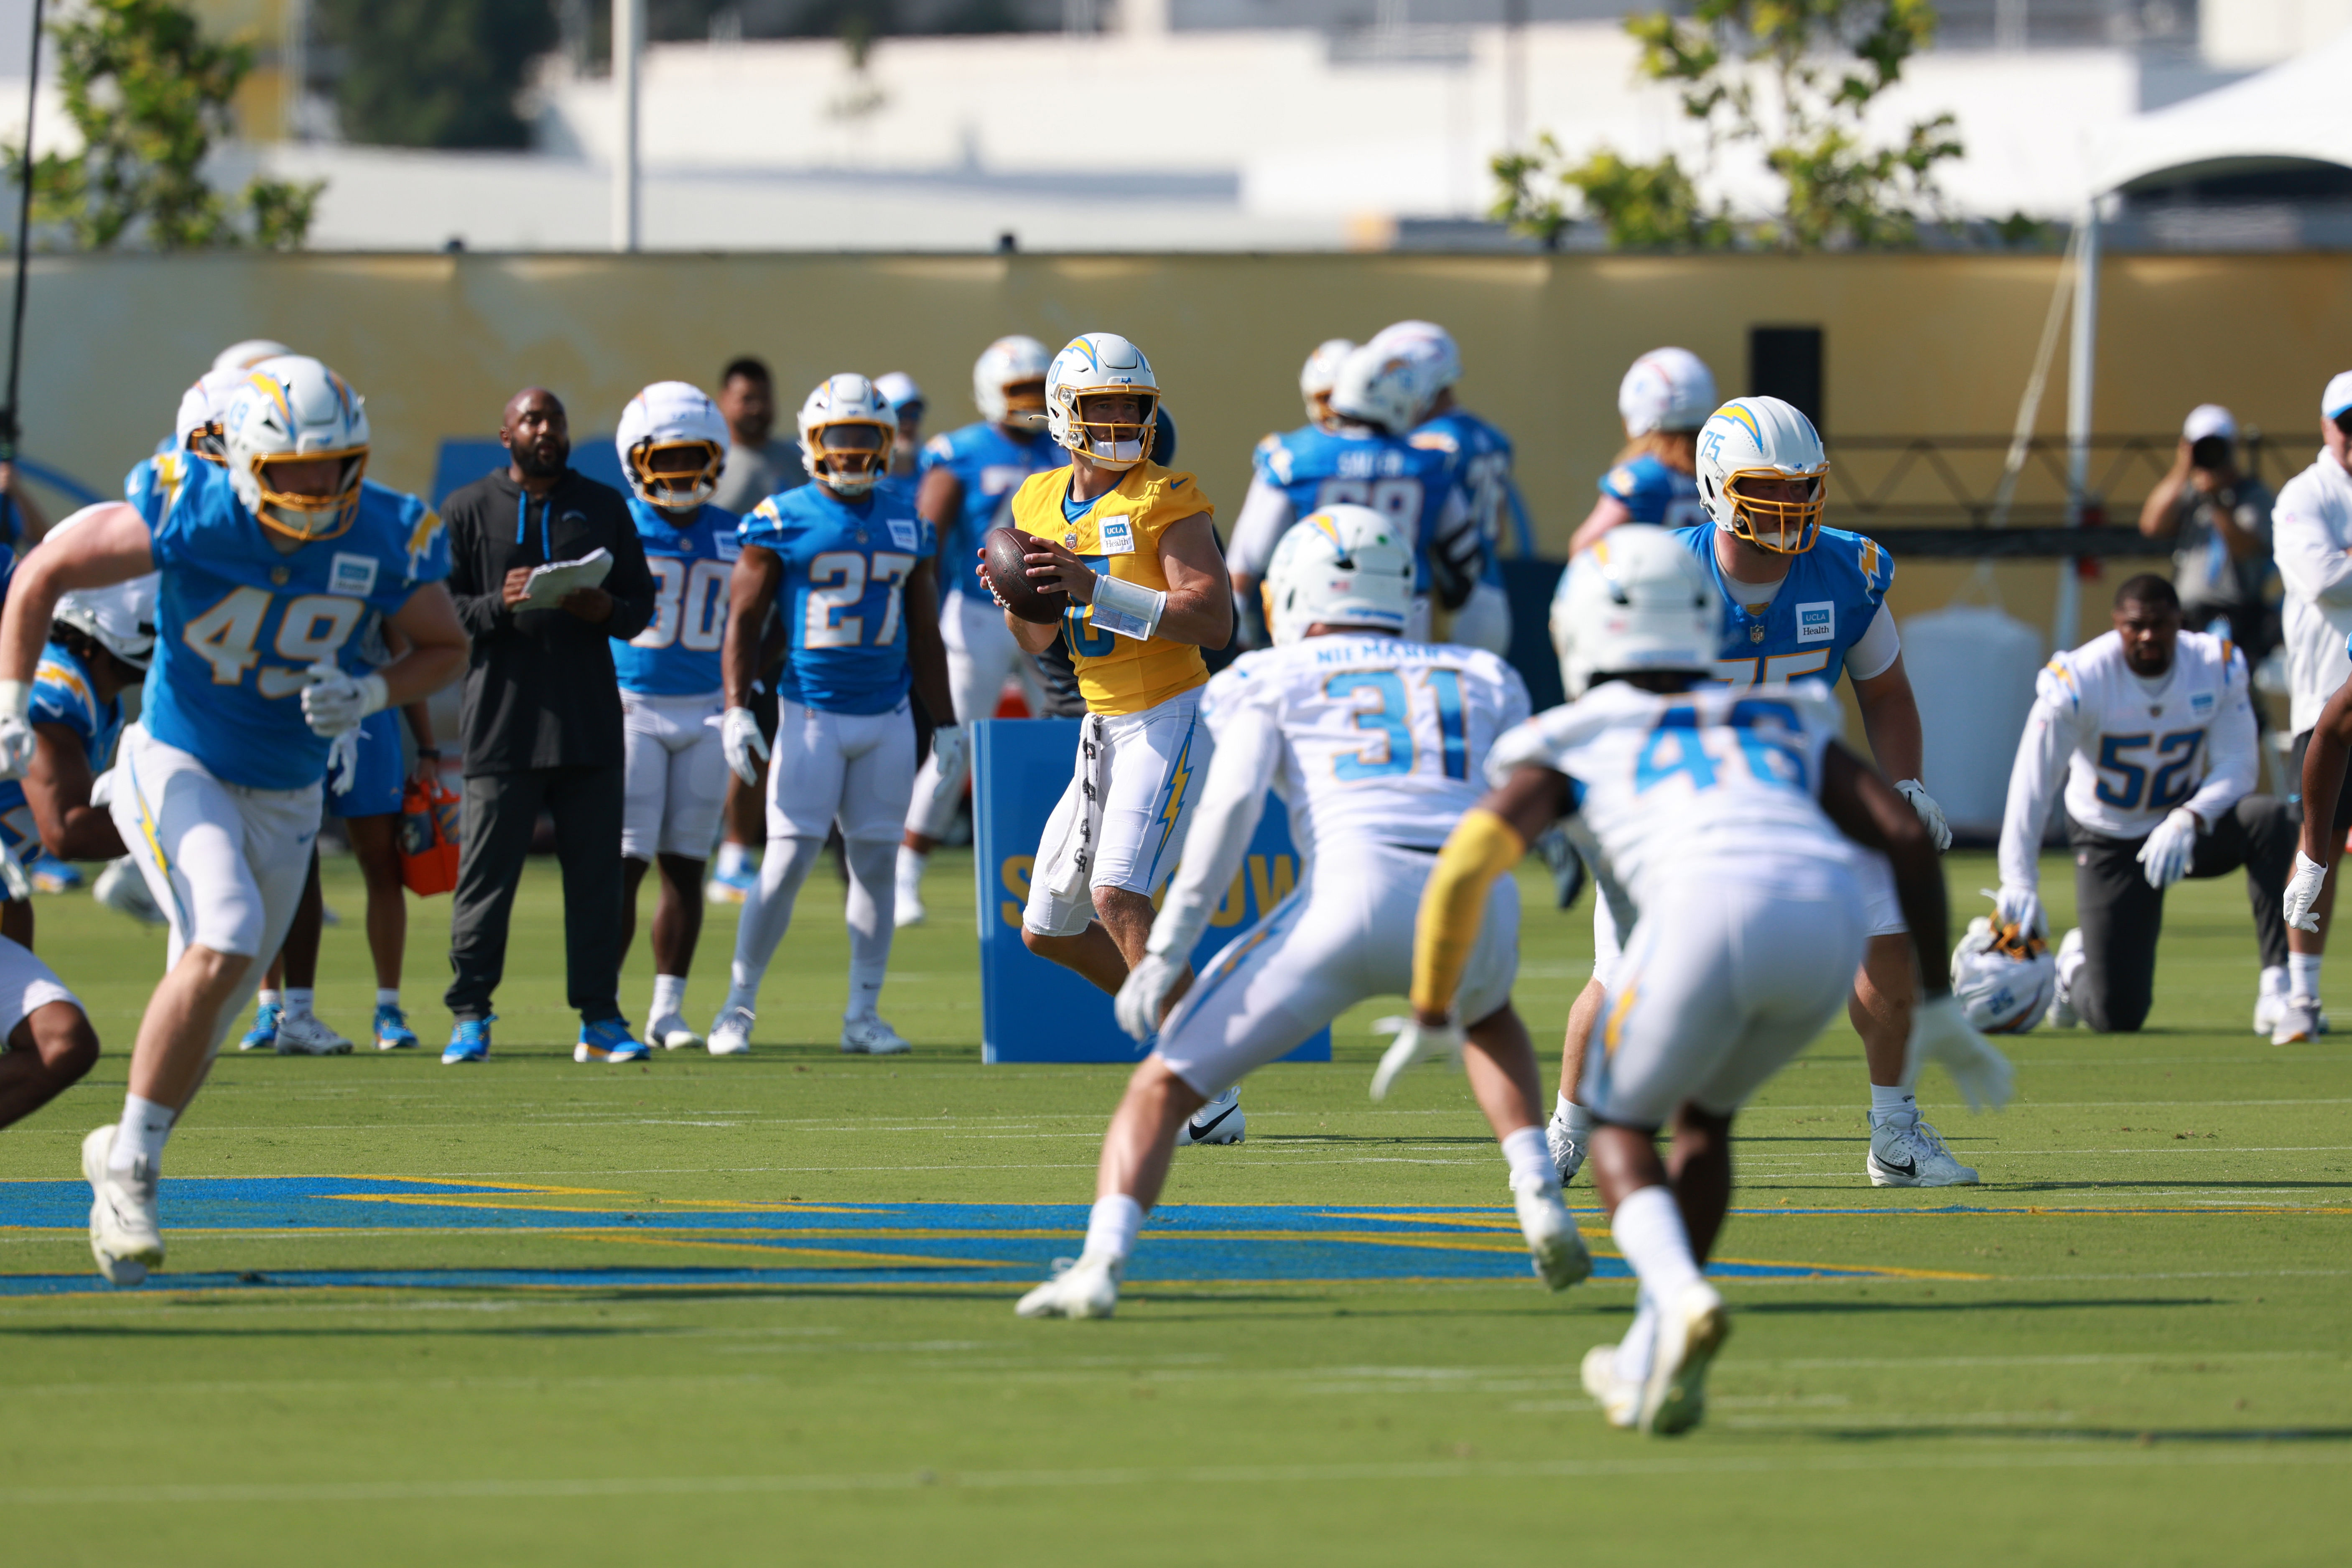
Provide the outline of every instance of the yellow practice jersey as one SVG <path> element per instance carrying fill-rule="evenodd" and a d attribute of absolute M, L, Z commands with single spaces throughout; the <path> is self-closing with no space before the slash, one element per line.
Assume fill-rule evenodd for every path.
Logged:
<path fill-rule="evenodd" d="M 1066 466 L 1034 474 L 1014 492 L 1010 508 L 1013 526 L 1024 532 L 1057 540 L 1101 573 L 1164 592 L 1169 588 L 1160 558 L 1160 538 L 1171 524 L 1195 514 L 1214 514 L 1192 475 L 1148 463 L 1128 471 L 1117 487 L 1071 514 L 1067 502 L 1072 468 Z M 1066 615 L 1062 634 L 1089 710 L 1105 716 L 1139 713 L 1206 682 L 1209 675 L 1199 647 L 1157 638 L 1137 640 L 1091 626 L 1091 606 L 1073 606 Z"/>

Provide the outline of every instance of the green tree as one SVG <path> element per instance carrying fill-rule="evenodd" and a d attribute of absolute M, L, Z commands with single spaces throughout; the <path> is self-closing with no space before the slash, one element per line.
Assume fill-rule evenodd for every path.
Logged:
<path fill-rule="evenodd" d="M 550 0 L 320 0 L 314 12 L 323 42 L 341 49 L 345 63 L 336 94 L 342 132 L 354 142 L 383 145 L 446 148 L 521 148 L 530 144 L 529 130 L 515 105 L 530 59 L 555 47 L 558 31 Z"/>
<path fill-rule="evenodd" d="M 1627 17 L 1625 30 L 1643 46 L 1638 71 L 1647 80 L 1675 86 L 1685 118 L 1704 128 L 1708 163 L 1726 146 L 1753 149 L 1782 184 L 1784 200 L 1772 216 L 1738 222 L 1723 205 L 1706 206 L 1695 174 L 1671 153 L 1653 163 L 1630 163 L 1605 146 L 1575 162 L 1546 136 L 1532 153 L 1506 153 L 1493 161 L 1498 192 L 1493 216 L 1552 245 L 1570 221 L 1570 195 L 1618 247 L 1717 248 L 1752 245 L 1799 250 L 1916 244 L 1919 222 L 1937 207 L 1936 165 L 1962 154 L 1949 113 L 1914 122 L 1895 145 L 1872 145 L 1862 126 L 1870 104 L 1900 79 L 1904 62 L 1932 39 L 1937 17 L 1930 0 L 1700 0 L 1688 14 L 1644 13 Z"/>
<path fill-rule="evenodd" d="M 323 182 L 299 184 L 256 177 L 233 198 L 213 188 L 201 171 L 215 140 L 230 132 L 229 102 L 253 61 L 248 47 L 206 39 L 191 14 L 168 0 L 81 0 L 50 26 L 58 49 L 57 78 L 67 112 L 83 142 L 79 152 L 46 153 L 34 165 L 35 222 L 68 226 L 77 247 L 96 250 L 132 245 L 161 250 L 248 245 L 289 250 L 304 243 Z"/>

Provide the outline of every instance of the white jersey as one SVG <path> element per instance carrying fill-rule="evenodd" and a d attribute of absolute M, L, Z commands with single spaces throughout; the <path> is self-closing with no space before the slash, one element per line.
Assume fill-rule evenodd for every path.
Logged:
<path fill-rule="evenodd" d="M 2056 654 L 2037 678 L 2037 695 L 2012 766 L 1998 860 L 2005 885 L 2036 886 L 2036 858 L 2061 766 L 2065 769 L 2064 799 L 2070 819 L 2094 835 L 2126 840 L 2145 837 L 2174 809 L 2185 806 L 2209 826 L 2252 789 L 2257 773 L 2256 733 L 2244 654 L 2224 637 L 2182 631 L 2169 671 L 2153 679 L 2135 675 L 2125 662 L 2120 634 L 2110 631 L 2074 651 Z"/>
<path fill-rule="evenodd" d="M 1698 861 L 1737 866 L 1745 883 L 1810 892 L 1852 887 L 1853 847 L 1819 806 L 1823 752 L 1842 731 L 1843 713 L 1828 687 L 1815 681 L 1734 691 L 1710 686 L 1678 694 L 1658 694 L 1612 680 L 1520 726 L 1497 742 L 1487 760 L 1487 774 L 1498 786 L 1517 767 L 1536 766 L 1558 772 L 1571 780 L 1573 807 L 1563 826 L 1588 863 L 1623 931 L 1658 898 L 1674 870 Z"/>
<path fill-rule="evenodd" d="M 1410 848 L 1436 849 L 1484 789 L 1484 761 L 1497 738 L 1529 717 L 1530 700 L 1517 673 L 1493 653 L 1461 646 L 1412 642 L 1396 637 L 1352 633 L 1324 636 L 1246 654 L 1213 679 L 1203 696 L 1203 714 L 1221 749 L 1230 729 L 1260 716 L 1280 739 L 1268 784 L 1289 808 L 1293 840 L 1307 860 L 1335 839 L 1361 838 Z"/>
<path fill-rule="evenodd" d="M 2299 733 L 2314 727 L 2328 698 L 2352 675 L 2346 642 L 2352 634 L 2352 474 L 2324 449 L 2311 466 L 2280 489 L 2273 512 L 2273 555 L 2284 586 L 2283 626 L 2291 695 L 2291 731 Z"/>

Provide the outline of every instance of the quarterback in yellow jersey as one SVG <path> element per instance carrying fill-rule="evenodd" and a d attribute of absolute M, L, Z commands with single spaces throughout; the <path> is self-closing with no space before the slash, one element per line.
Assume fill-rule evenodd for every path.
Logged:
<path fill-rule="evenodd" d="M 1191 475 L 1150 462 L 1160 393 L 1142 352 L 1118 335 L 1096 331 L 1076 338 L 1053 360 L 1045 381 L 1049 435 L 1073 454 L 1069 467 L 1031 475 L 1011 501 L 1012 525 L 1035 541 L 1026 559 L 1035 586 L 1066 589 L 1074 605 L 1058 625 L 1037 626 L 1007 614 L 1007 626 L 1027 653 L 1066 638 L 1087 707 L 1073 778 L 1042 837 L 1024 918 L 1025 945 L 1115 994 L 1145 949 L 1154 914 L 1150 898 L 1176 865 L 1192 805 L 1210 759 L 1207 729 L 1198 721 L 1200 690 L 1209 678 L 1201 649 L 1225 646 L 1234 626 L 1231 587 L 1212 524 L 1213 509 Z"/>

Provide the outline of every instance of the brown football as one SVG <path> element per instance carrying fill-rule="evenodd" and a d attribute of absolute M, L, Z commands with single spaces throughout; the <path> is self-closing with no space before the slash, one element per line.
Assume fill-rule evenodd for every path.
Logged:
<path fill-rule="evenodd" d="M 983 553 L 989 577 L 996 592 L 1017 618 L 1037 625 L 1050 625 L 1059 620 L 1072 604 L 1066 593 L 1058 588 L 1042 589 L 1027 574 L 1026 556 L 1031 542 L 1028 536 L 1008 527 L 992 528 L 983 539 Z"/>

